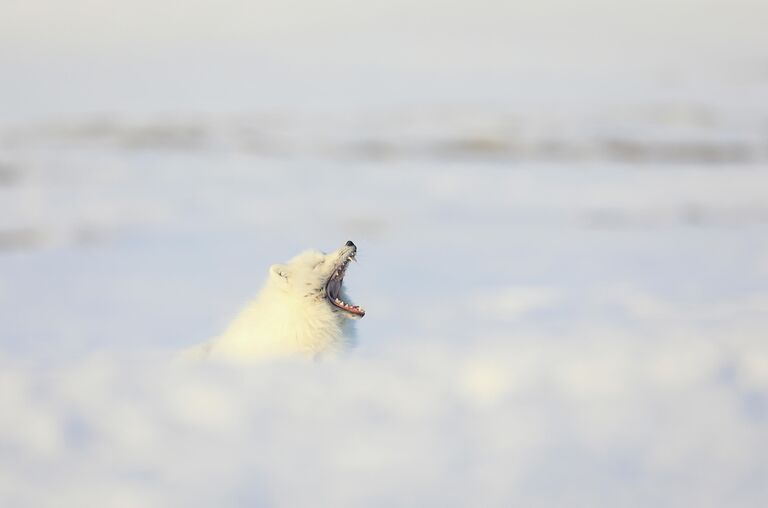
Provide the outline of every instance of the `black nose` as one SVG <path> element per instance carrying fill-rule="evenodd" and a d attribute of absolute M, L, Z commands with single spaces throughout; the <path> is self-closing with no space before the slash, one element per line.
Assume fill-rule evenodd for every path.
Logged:
<path fill-rule="evenodd" d="M 345 245 L 349 247 L 353 247 L 356 248 L 355 244 L 350 240 L 351 241 L 347 241 Z"/>

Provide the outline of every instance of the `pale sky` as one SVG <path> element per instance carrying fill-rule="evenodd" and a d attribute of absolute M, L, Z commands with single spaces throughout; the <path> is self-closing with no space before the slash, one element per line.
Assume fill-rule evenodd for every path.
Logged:
<path fill-rule="evenodd" d="M 639 76 L 700 75 L 704 78 L 768 80 L 768 2 L 751 0 L 617 2 L 591 0 L 530 2 L 486 1 L 359 2 L 350 0 L 306 1 L 120 1 L 72 0 L 67 2 L 6 0 L 0 23 L 0 114 L 16 114 L 33 109 L 41 111 L 105 109 L 217 109 L 334 103 L 355 99 L 362 107 L 382 99 L 447 102 L 499 96 L 516 83 L 531 89 L 587 87 L 615 88 L 620 85 L 605 85 L 605 79 L 634 73 Z"/>

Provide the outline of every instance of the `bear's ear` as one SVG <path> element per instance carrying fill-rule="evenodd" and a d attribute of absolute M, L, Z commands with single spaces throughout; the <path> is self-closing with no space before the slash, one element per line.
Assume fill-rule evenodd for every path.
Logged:
<path fill-rule="evenodd" d="M 289 276 L 289 271 L 286 265 L 279 264 L 275 264 L 270 267 L 270 274 L 273 279 L 287 284 Z"/>

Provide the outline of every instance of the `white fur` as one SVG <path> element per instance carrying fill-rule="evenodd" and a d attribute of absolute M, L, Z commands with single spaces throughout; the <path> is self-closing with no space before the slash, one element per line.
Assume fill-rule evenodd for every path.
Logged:
<path fill-rule="evenodd" d="M 200 357 L 239 361 L 249 361 L 283 356 L 298 355 L 316 358 L 328 356 L 350 348 L 354 341 L 354 316 L 331 305 L 325 297 L 325 284 L 340 262 L 347 258 L 354 248 L 345 246 L 329 254 L 314 250 L 307 251 L 297 256 L 287 263 L 270 267 L 268 279 L 258 296 L 242 311 L 221 336 L 185 352 L 185 356 Z M 345 294 L 342 299 L 349 302 Z"/>

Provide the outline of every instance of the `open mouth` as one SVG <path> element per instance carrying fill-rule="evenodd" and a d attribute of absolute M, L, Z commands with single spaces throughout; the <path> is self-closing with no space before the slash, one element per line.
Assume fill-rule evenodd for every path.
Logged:
<path fill-rule="evenodd" d="M 326 297 L 331 304 L 340 309 L 356 316 L 362 317 L 365 315 L 365 311 L 362 307 L 345 302 L 340 298 L 340 294 L 344 276 L 350 261 L 355 260 L 356 250 L 354 246 L 350 251 L 337 266 L 328 280 L 326 284 Z"/>

